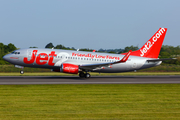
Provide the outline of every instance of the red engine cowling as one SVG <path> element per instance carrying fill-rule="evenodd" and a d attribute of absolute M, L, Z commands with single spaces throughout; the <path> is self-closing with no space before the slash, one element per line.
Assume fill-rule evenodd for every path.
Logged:
<path fill-rule="evenodd" d="M 77 65 L 65 63 L 63 64 L 62 65 L 60 69 L 60 72 L 66 73 L 77 74 L 78 74 L 79 70 L 79 66 Z"/>

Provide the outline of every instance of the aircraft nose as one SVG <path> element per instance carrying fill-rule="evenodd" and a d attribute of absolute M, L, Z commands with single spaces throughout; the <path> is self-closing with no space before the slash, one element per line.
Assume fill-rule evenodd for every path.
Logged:
<path fill-rule="evenodd" d="M 4 56 L 3 57 L 3 58 L 6 62 L 7 60 L 7 55 L 6 55 Z"/>
<path fill-rule="evenodd" d="M 10 58 L 9 54 L 8 54 L 4 56 L 3 57 L 4 60 L 9 62 Z"/>

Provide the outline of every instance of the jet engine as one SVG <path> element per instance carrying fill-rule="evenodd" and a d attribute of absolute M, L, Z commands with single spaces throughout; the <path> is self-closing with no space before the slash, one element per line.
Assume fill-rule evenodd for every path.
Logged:
<path fill-rule="evenodd" d="M 64 63 L 61 65 L 60 72 L 66 73 L 77 74 L 78 74 L 79 70 L 79 66 L 77 65 L 65 63 Z"/>

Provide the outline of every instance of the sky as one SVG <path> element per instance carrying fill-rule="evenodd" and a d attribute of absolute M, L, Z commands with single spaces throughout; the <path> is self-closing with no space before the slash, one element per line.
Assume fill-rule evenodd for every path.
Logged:
<path fill-rule="evenodd" d="M 10 43 L 14 44 L 18 48 L 27 48 L 35 46 L 39 48 L 44 48 L 47 44 L 51 42 L 54 46 L 61 44 L 67 47 L 84 48 L 96 49 L 97 50 L 101 48 L 106 49 L 122 49 L 128 46 L 134 45 L 139 47 L 143 46 L 146 41 L 150 39 L 153 34 L 161 27 L 169 28 L 168 29 L 163 45 L 167 45 L 176 46 L 180 45 L 180 41 L 179 37 L 180 33 L 180 0 L 108 0 L 0 0 L 0 42 L 6 45 Z"/>

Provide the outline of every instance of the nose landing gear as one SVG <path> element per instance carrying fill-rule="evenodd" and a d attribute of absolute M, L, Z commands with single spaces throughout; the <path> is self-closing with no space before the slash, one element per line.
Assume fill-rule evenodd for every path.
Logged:
<path fill-rule="evenodd" d="M 24 70 L 23 72 L 24 66 L 16 65 L 15 65 L 16 68 L 20 68 L 21 69 L 20 74 L 24 74 Z"/>
<path fill-rule="evenodd" d="M 21 69 L 20 74 L 24 74 L 24 71 L 22 70 Z"/>

